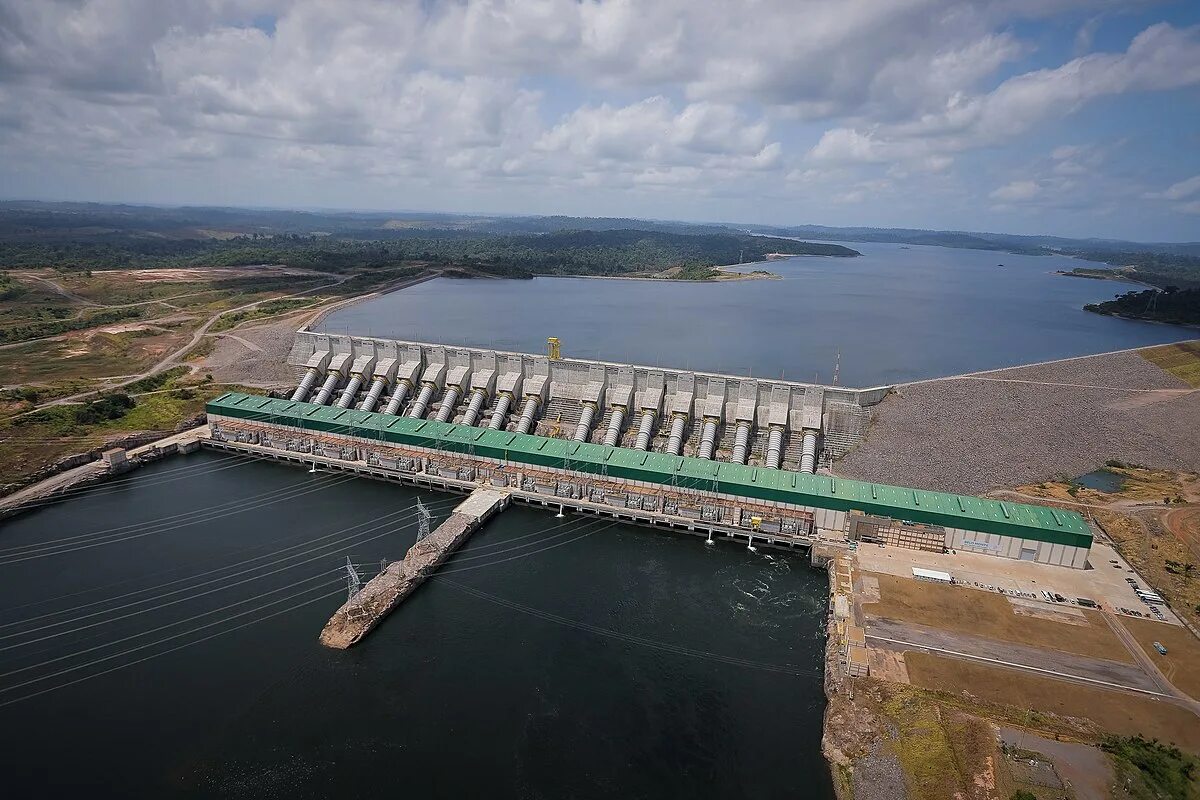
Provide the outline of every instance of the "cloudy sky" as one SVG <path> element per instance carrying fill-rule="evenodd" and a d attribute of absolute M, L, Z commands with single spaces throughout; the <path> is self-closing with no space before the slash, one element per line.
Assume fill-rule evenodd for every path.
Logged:
<path fill-rule="evenodd" d="M 791 224 L 906 226 L 1163 240 L 1200 240 L 1200 1 L 1104 0 L 392 0 L 0 0 L 0 197 L 161 203 L 630 216 Z"/>

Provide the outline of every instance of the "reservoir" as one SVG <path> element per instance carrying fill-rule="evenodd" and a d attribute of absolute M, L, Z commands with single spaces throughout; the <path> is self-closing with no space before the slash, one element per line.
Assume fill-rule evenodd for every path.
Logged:
<path fill-rule="evenodd" d="M 830 382 L 840 352 L 840 385 L 862 387 L 929 378 L 1194 338 L 1193 329 L 1112 318 L 1083 311 L 1083 304 L 1107 300 L 1138 285 L 1054 275 L 1087 262 L 1069 258 L 923 246 L 847 243 L 864 254 L 855 258 L 803 257 L 742 267 L 768 269 L 784 279 L 707 283 L 540 277 L 530 281 L 437 279 L 342 309 L 327 317 L 321 329 L 333 332 L 527 352 L 543 352 L 548 335 L 563 339 L 563 356 L 806 381 Z"/>
<path fill-rule="evenodd" d="M 89 797 L 324 797 L 378 793 L 446 797 L 714 798 L 833 797 L 820 749 L 826 577 L 801 558 L 625 526 L 514 506 L 473 536 L 462 550 L 359 647 L 340 652 L 318 646 L 320 626 L 345 598 L 345 558 L 373 575 L 381 559 L 398 559 L 415 538 L 413 503 L 420 496 L 440 521 L 462 498 L 204 451 L 167 460 L 0 525 L 0 740 L 14 797 L 73 787 Z"/>

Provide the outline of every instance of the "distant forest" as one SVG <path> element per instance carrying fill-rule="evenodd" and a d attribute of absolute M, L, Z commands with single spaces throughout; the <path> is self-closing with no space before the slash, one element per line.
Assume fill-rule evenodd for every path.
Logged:
<path fill-rule="evenodd" d="M 1131 279 L 1163 288 L 1171 287 L 1182 288 L 1200 288 L 1200 257 L 1186 255 L 1154 252 L 1093 252 L 1079 253 L 1079 258 L 1111 264 L 1118 269 L 1076 267 L 1071 274 L 1090 277 Z"/>
<path fill-rule="evenodd" d="M 1169 323 L 1200 325 L 1200 289 L 1179 289 L 1175 287 L 1168 287 L 1162 290 L 1151 289 L 1143 291 L 1131 291 L 1121 295 L 1110 301 L 1085 306 L 1085 310 L 1097 313 Z"/>
<path fill-rule="evenodd" d="M 763 261 L 769 253 L 849 257 L 860 253 L 839 245 L 810 243 L 702 227 L 683 232 L 639 229 L 569 230 L 501 235 L 469 226 L 430 228 L 421 223 L 398 225 L 387 219 L 353 217 L 355 224 L 323 217 L 308 219 L 309 227 L 328 221 L 333 231 L 293 231 L 299 212 L 281 212 L 280 226 L 256 226 L 252 212 L 244 219 L 218 209 L 213 219 L 198 211 L 165 219 L 156 208 L 145 214 L 129 211 L 63 213 L 7 208 L 0 204 L 0 269 L 50 267 L 65 270 L 98 270 L 118 268 L 225 266 L 275 264 L 338 273 L 397 268 L 415 262 L 462 268 L 503 277 L 526 278 L 536 275 L 615 275 L 656 272 L 679 266 L 683 277 L 710 277 L 710 267 Z"/>
<path fill-rule="evenodd" d="M 853 249 L 801 240 L 896 243 L 1002 251 L 1034 255 L 1068 255 L 1099 264 L 1075 268 L 1073 275 L 1137 280 L 1157 287 L 1200 288 L 1200 243 L 1153 243 L 954 231 L 803 225 L 745 225 L 596 217 L 475 215 L 417 212 L 347 212 L 0 201 L 0 268 L 46 266 L 69 269 L 105 269 L 117 267 L 235 265 L 272 262 L 336 272 L 398 267 L 420 261 L 513 277 L 552 274 L 617 275 L 682 267 L 682 275 L 702 277 L 711 266 L 761 261 L 770 252 L 842 256 L 858 255 Z"/>

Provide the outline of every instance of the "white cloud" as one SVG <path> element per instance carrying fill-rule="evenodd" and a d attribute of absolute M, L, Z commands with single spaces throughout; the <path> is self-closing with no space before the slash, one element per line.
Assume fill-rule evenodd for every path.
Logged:
<path fill-rule="evenodd" d="M 1055 69 L 1039 70 L 1010 78 L 986 95 L 953 95 L 937 113 L 924 114 L 908 122 L 875 126 L 863 132 L 855 128 L 835 128 L 826 132 L 808 156 L 816 161 L 869 162 L 925 157 L 932 153 L 944 154 L 1000 144 L 1024 133 L 1045 119 L 1070 112 L 1099 97 L 1137 91 L 1167 90 L 1200 83 L 1200 26 L 1180 30 L 1163 22 L 1149 27 L 1136 36 L 1124 54 L 1097 54 L 1078 58 Z"/>
<path fill-rule="evenodd" d="M 989 197 L 995 200 L 1003 202 L 1017 202 L 1032 199 L 1040 193 L 1041 188 L 1036 181 L 1028 180 L 1012 181 L 990 193 Z"/>
<path fill-rule="evenodd" d="M 326 187 L 423 187 L 442 187 L 447 192 L 490 192 L 508 202 L 512 187 L 531 187 L 529 196 L 588 197 L 575 189 L 667 193 L 688 203 L 701 196 L 739 199 L 749 216 L 781 199 L 823 210 L 827 201 L 865 204 L 908 186 L 910 196 L 964 190 L 969 151 L 1000 146 L 1099 97 L 1200 83 L 1200 34 L 1162 24 L 1146 28 L 1123 53 L 1089 54 L 1056 68 L 997 78 L 1034 50 L 1024 22 L 1060 15 L 1069 24 L 1129 5 L 1121 0 L 718 0 L 338 0 L 84 0 L 32 2 L 0 0 L 0 176 L 59 168 L 93 176 L 96 185 L 124 187 L 132 177 L 179 191 L 218 184 L 205 168 L 292 182 L 307 194 L 287 197 L 294 203 L 321 205 Z M 1063 145 L 1051 163 L 1019 171 L 1041 190 L 1036 203 L 1098 169 L 1100 156 L 1088 145 Z M 971 192 L 983 207 L 988 203 L 976 180 Z"/>
<path fill-rule="evenodd" d="M 1178 182 L 1170 186 L 1165 190 L 1159 193 L 1147 193 L 1145 197 L 1152 198 L 1160 198 L 1170 200 L 1182 200 L 1190 197 L 1200 192 L 1200 174 Z"/>

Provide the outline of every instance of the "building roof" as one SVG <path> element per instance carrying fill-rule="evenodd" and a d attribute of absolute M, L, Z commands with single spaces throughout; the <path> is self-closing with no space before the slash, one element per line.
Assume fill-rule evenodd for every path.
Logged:
<path fill-rule="evenodd" d="M 905 521 L 926 523 L 1089 548 L 1092 540 L 1090 527 L 1078 513 L 1044 506 L 1016 503 L 739 464 L 558 439 L 420 419 L 230 392 L 208 402 L 207 413 L 347 435 L 391 443 L 473 454 L 529 464 L 618 477 L 831 510 L 857 510 Z"/>
<path fill-rule="evenodd" d="M 938 581 L 949 583 L 952 579 L 951 573 L 946 572 L 916 567 L 912 567 L 912 573 L 915 578 Z"/>

